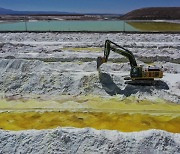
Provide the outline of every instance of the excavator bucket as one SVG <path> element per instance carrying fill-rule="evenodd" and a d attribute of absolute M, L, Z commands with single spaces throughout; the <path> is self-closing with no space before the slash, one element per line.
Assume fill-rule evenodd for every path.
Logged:
<path fill-rule="evenodd" d="M 98 70 L 100 66 L 104 63 L 104 59 L 102 57 L 98 57 L 97 60 L 97 68 Z"/>

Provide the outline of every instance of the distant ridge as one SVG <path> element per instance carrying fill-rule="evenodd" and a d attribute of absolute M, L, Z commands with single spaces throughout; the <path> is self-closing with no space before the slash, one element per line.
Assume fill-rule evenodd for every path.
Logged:
<path fill-rule="evenodd" d="M 0 8 L 0 15 L 54 15 L 55 14 L 56 15 L 61 14 L 59 15 L 64 14 L 77 14 L 79 13 L 65 12 L 51 11 L 16 11 L 8 9 L 2 8 Z"/>
<path fill-rule="evenodd" d="M 84 13 L 68 12 L 52 11 L 18 11 L 2 8 L 0 6 L 0 15 L 36 15 L 38 16 L 43 15 L 41 16 L 46 15 L 51 15 L 49 16 L 54 15 L 85 15 L 83 14 L 90 15 L 116 15 L 121 16 L 122 14 L 105 13 Z"/>
<path fill-rule="evenodd" d="M 13 12 L 13 10 L 1 8 L 0 6 L 0 14 L 8 14 Z"/>
<path fill-rule="evenodd" d="M 150 8 L 143 8 L 135 10 L 132 11 L 126 14 L 121 17 L 122 20 L 180 20 L 180 7 L 152 7 Z"/>

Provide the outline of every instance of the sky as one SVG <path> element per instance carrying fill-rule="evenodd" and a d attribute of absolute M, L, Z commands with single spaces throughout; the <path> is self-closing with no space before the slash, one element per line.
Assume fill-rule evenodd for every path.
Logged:
<path fill-rule="evenodd" d="M 0 7 L 19 11 L 55 11 L 66 12 L 87 13 L 114 13 L 121 14 L 126 13 L 132 10 L 145 7 L 172 7 L 177 6 L 175 7 L 180 7 L 180 0 L 0 0 Z"/>

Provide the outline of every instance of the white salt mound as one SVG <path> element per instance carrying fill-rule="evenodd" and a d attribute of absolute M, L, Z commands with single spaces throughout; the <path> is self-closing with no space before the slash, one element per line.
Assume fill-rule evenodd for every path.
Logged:
<path fill-rule="evenodd" d="M 180 154 L 180 134 L 165 132 L 167 131 L 155 130 L 151 130 L 138 132 L 128 133 L 124 133 L 116 131 L 104 130 L 97 130 L 90 128 L 85 128 L 81 129 L 75 128 L 57 128 L 59 129 L 45 130 L 39 130 L 17 131 L 0 131 L 0 153 L 31 153 L 35 154 L 56 153 L 81 153 L 117 153 L 115 154 L 124 153 L 136 153 L 149 154 L 153 153 L 174 154 Z"/>

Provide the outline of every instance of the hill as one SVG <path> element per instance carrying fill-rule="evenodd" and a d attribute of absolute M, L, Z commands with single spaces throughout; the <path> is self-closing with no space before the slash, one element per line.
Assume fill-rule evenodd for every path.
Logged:
<path fill-rule="evenodd" d="M 5 14 L 9 14 L 13 13 L 13 10 L 8 9 L 0 8 L 0 14 L 4 15 Z"/>
<path fill-rule="evenodd" d="M 111 17 L 112 17 L 116 18 L 120 16 L 122 16 L 122 14 L 118 14 L 104 13 L 85 13 L 69 12 L 53 11 L 18 11 L 2 8 L 0 6 L 0 15 L 35 15 L 39 16 L 43 15 L 41 16 L 45 15 L 44 16 L 48 15 L 51 16 L 51 15 L 55 16 L 58 15 L 56 16 L 61 15 L 71 15 L 69 16 L 74 15 L 93 15 L 91 16 L 96 15 L 100 15 L 100 16 L 102 15 L 108 17 L 106 18 Z"/>
<path fill-rule="evenodd" d="M 132 11 L 122 16 L 120 19 L 125 20 L 180 20 L 180 7 L 153 7 L 151 8 L 143 8 L 135 10 Z"/>
<path fill-rule="evenodd" d="M 75 13 L 64 12 L 52 11 L 18 11 L 2 8 L 0 8 L 0 15 L 54 15 L 69 14 L 77 14 Z"/>

